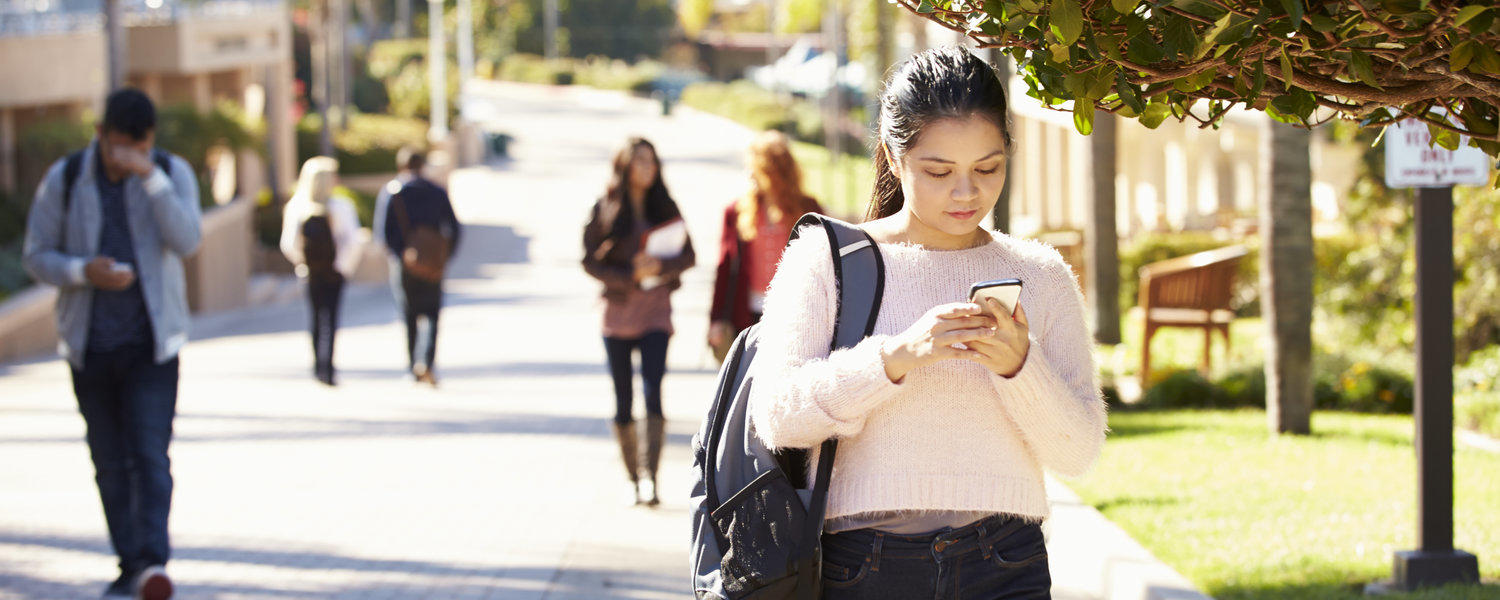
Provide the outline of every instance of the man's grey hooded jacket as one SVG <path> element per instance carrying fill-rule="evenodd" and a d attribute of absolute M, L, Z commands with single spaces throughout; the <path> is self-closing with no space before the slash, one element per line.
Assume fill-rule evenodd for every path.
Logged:
<path fill-rule="evenodd" d="M 155 361 L 159 364 L 173 359 L 188 340 L 189 314 L 182 258 L 194 253 L 202 238 L 198 188 L 192 167 L 182 158 L 172 155 L 170 176 L 157 166 L 148 177 L 129 175 L 125 183 L 125 207 L 137 263 L 134 267 L 151 321 L 155 342 Z M 63 198 L 64 160 L 57 161 L 48 171 L 36 193 L 28 219 L 23 251 L 23 266 L 36 280 L 59 287 L 56 311 L 62 356 L 75 368 L 82 368 L 88 345 L 93 289 L 84 275 L 85 263 L 98 254 L 103 218 L 94 167 L 97 140 L 86 148 L 65 215 Z"/>

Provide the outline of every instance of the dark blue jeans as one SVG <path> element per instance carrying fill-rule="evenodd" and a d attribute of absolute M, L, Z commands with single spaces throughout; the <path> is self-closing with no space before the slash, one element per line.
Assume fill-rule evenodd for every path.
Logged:
<path fill-rule="evenodd" d="M 632 351 L 638 348 L 641 356 L 641 371 L 647 416 L 662 416 L 661 384 L 666 368 L 666 358 L 669 336 L 665 331 L 652 331 L 637 339 L 604 338 L 605 347 L 616 398 L 616 413 L 614 421 L 620 425 L 632 423 L 633 393 L 633 378 Z"/>
<path fill-rule="evenodd" d="M 823 536 L 823 587 L 825 600 L 918 600 L 1025 600 L 1050 599 L 1051 582 L 1042 528 L 1013 517 L 994 516 L 964 527 L 915 536 L 890 534 L 871 529 L 861 529 Z"/>
<path fill-rule="evenodd" d="M 178 359 L 155 365 L 151 346 L 134 346 L 112 351 L 86 354 L 83 370 L 72 369 L 73 387 L 87 430 L 86 436 L 96 473 L 96 479 L 112 543 L 123 571 L 134 572 L 152 565 L 165 565 L 169 557 L 168 521 L 173 485 L 168 454 L 177 397 L 179 366 Z"/>

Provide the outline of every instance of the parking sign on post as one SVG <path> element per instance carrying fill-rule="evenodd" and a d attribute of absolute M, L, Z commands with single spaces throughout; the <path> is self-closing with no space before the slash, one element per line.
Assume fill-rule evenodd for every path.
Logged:
<path fill-rule="evenodd" d="M 1416 248 L 1416 395 L 1415 418 L 1418 470 L 1418 550 L 1396 552 L 1394 560 L 1394 588 L 1407 591 L 1454 582 L 1478 582 L 1477 556 L 1453 547 L 1453 282 L 1453 185 L 1485 185 L 1488 181 L 1491 160 L 1482 151 L 1467 147 L 1468 139 L 1461 139 L 1459 150 L 1451 151 L 1433 145 L 1430 131 L 1424 123 L 1408 120 L 1390 126 L 1385 133 L 1387 186 L 1393 188 L 1418 188 L 1415 210 Z"/>

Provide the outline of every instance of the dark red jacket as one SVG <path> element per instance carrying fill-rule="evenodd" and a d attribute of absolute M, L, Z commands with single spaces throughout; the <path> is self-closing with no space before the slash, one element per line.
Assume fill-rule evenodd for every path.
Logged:
<path fill-rule="evenodd" d="M 718 265 L 710 314 L 710 322 L 729 321 L 737 332 L 753 325 L 749 302 L 748 269 L 742 268 L 746 253 L 746 244 L 739 236 L 737 222 L 739 217 L 737 207 L 739 202 L 731 202 L 725 209 L 722 225 Z M 822 209 L 815 200 L 809 198 L 805 201 L 810 207 L 810 212 L 822 213 Z"/>

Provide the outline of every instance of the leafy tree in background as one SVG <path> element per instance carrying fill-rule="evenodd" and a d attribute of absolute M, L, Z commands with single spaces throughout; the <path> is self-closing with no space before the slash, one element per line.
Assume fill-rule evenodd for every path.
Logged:
<path fill-rule="evenodd" d="M 1263 111 L 1280 121 L 1307 128 L 1340 116 L 1376 128 L 1410 116 L 1428 123 L 1438 144 L 1453 150 L 1462 134 L 1491 156 L 1500 156 L 1500 52 L 1500 7 L 1467 0 L 1170 0 L 894 0 L 905 7 L 972 38 L 983 46 L 1010 48 L 1034 95 L 1051 107 L 1072 100 L 1075 126 L 1085 134 L 1092 130 L 1095 110 L 1107 110 L 1154 127 L 1169 117 L 1214 125 L 1236 104 Z"/>

